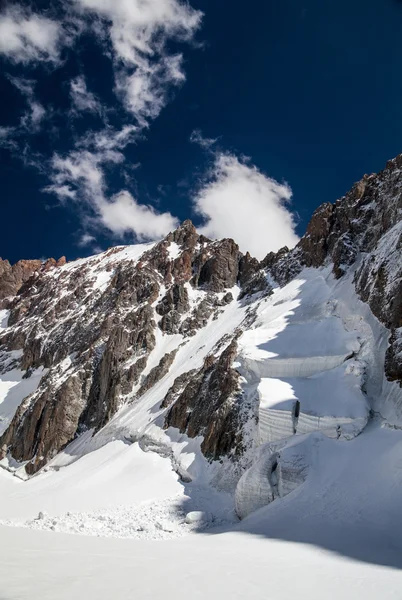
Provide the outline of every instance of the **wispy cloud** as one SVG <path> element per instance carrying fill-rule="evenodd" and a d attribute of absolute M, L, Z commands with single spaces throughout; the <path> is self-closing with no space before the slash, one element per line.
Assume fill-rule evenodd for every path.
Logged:
<path fill-rule="evenodd" d="M 25 98 L 28 106 L 28 110 L 21 118 L 20 123 L 20 127 L 23 131 L 19 133 L 26 132 L 33 133 L 39 130 L 40 125 L 46 114 L 46 110 L 42 105 L 35 97 L 35 80 L 27 79 L 20 77 L 13 77 L 9 76 L 8 78 L 11 82 L 20 92 Z"/>
<path fill-rule="evenodd" d="M 148 121 L 156 117 L 167 101 L 167 91 L 170 86 L 182 83 L 186 79 L 182 66 L 182 55 L 169 53 L 166 42 L 174 40 L 190 41 L 201 22 L 202 13 L 177 0 L 136 0 L 126 1 L 104 0 L 77 0 L 84 12 L 90 12 L 99 18 L 108 32 L 113 50 L 116 90 L 122 99 L 127 110 L 133 114 L 139 124 L 145 127 Z"/>
<path fill-rule="evenodd" d="M 93 93 L 88 90 L 84 76 L 80 75 L 70 81 L 70 96 L 72 101 L 74 114 L 80 115 L 83 112 L 102 113 L 102 106 L 100 100 Z"/>
<path fill-rule="evenodd" d="M 91 245 L 95 242 L 96 242 L 96 237 L 90 234 L 86 233 L 82 234 L 78 242 L 78 246 L 81 247 L 85 247 Z"/>
<path fill-rule="evenodd" d="M 202 13 L 181 0 L 75 0 L 60 6 L 66 15 L 49 18 L 49 14 L 36 14 L 31 10 L 17 5 L 0 14 L 0 52 L 14 62 L 26 64 L 40 61 L 57 66 L 61 63 L 61 52 L 64 46 L 72 46 L 83 27 L 95 37 L 105 55 L 111 58 L 114 76 L 114 90 L 124 114 L 120 126 L 110 127 L 100 100 L 88 87 L 84 75 L 80 75 L 69 81 L 69 92 L 75 116 L 90 112 L 99 114 L 103 119 L 103 126 L 98 130 L 86 130 L 65 154 L 54 154 L 50 161 L 30 161 L 44 170 L 48 164 L 49 184 L 44 191 L 54 194 L 63 204 L 72 203 L 82 215 L 85 223 L 106 228 L 116 236 L 123 236 L 130 231 L 137 239 L 154 239 L 162 236 L 177 225 L 177 219 L 168 212 L 161 212 L 149 205 L 141 203 L 129 190 L 109 190 L 106 181 L 106 170 L 116 169 L 124 176 L 125 148 L 143 134 L 168 101 L 171 88 L 185 82 L 182 53 L 171 51 L 171 42 L 191 42 L 201 23 Z M 8 143 L 12 136 L 35 131 L 43 120 L 47 110 L 34 95 L 34 82 L 20 79 L 13 82 L 27 99 L 29 110 L 21 119 L 20 127 L 12 131 L 4 130 L 1 139 Z M 90 230 L 83 235 L 93 235 Z"/>
<path fill-rule="evenodd" d="M 190 136 L 190 142 L 197 144 L 202 147 L 202 148 L 207 150 L 211 148 L 215 145 L 218 140 L 218 138 L 208 138 L 203 135 L 201 130 L 199 129 L 194 129 Z"/>
<path fill-rule="evenodd" d="M 289 209 L 289 204 L 292 194 L 290 187 L 286 184 L 281 184 L 265 175 L 255 167 L 231 154 L 215 152 L 211 169 L 194 198 L 194 209 L 204 222 L 199 230 L 207 236 L 214 238 L 231 237 L 236 240 L 243 252 L 248 251 L 261 260 L 270 251 L 275 251 L 285 245 L 293 247 L 299 239 L 295 233 L 295 217 Z"/>
<path fill-rule="evenodd" d="M 33 13 L 29 9 L 16 5 L 7 9 L 4 13 L 0 14 L 0 52 L 15 62 L 22 63 L 26 63 L 38 61 L 57 62 L 59 59 L 59 54 L 61 46 L 61 40 L 63 33 L 60 24 L 53 20 Z"/>
<path fill-rule="evenodd" d="M 0 147 L 8 149 L 14 151 L 18 149 L 18 145 L 15 139 L 15 127 L 8 127 L 0 126 Z"/>
<path fill-rule="evenodd" d="M 77 142 L 76 146 L 81 149 L 83 148 L 98 152 L 99 151 L 103 152 L 110 150 L 123 150 L 127 145 L 135 142 L 139 130 L 137 126 L 133 125 L 125 125 L 120 129 L 116 129 L 110 126 L 104 126 L 104 128 L 95 132 L 91 131 L 81 137 Z"/>
<path fill-rule="evenodd" d="M 55 155 L 52 161 L 52 183 L 44 190 L 57 195 L 61 202 L 72 201 L 79 202 L 78 207 L 84 214 L 89 215 L 89 222 L 92 227 L 101 226 L 107 229 L 115 235 L 121 237 L 128 233 L 134 235 L 138 241 L 158 239 L 176 227 L 179 221 L 168 212 L 162 213 L 150 206 L 139 203 L 127 190 L 122 190 L 110 198 L 104 176 L 104 167 L 124 162 L 124 157 L 122 153 L 114 149 L 103 149 L 95 153 L 87 150 L 78 150 L 71 153 L 65 158 Z"/>

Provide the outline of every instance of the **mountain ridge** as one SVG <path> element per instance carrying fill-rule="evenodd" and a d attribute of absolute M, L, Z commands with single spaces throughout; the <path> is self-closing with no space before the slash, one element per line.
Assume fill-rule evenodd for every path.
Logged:
<path fill-rule="evenodd" d="M 292 251 L 287 248 L 269 254 L 261 261 L 241 252 L 232 239 L 213 241 L 199 234 L 189 220 L 159 242 L 136 246 L 121 246 L 92 257 L 67 263 L 54 261 L 17 266 L 13 285 L 19 285 L 14 296 L 2 298 L 7 324 L 0 333 L 0 368 L 3 373 L 20 369 L 24 381 L 39 381 L 38 387 L 15 403 L 2 425 L 0 442 L 2 462 L 20 473 L 35 474 L 86 431 L 98 439 L 121 411 L 129 411 L 151 399 L 158 431 L 176 429 L 182 435 L 201 440 L 199 449 L 208 460 L 219 461 L 226 457 L 238 464 L 241 473 L 261 439 L 261 425 L 266 417 L 261 408 L 261 390 L 253 388 L 257 361 L 245 363 L 239 348 L 247 332 L 258 328 L 258 314 L 276 291 L 295 281 L 303 269 L 332 271 L 335 282 L 353 275 L 352 287 L 388 331 L 390 341 L 385 352 L 384 369 L 387 380 L 400 387 L 402 380 L 401 338 L 402 312 L 401 265 L 402 155 L 397 156 L 377 175 L 366 176 L 335 204 L 323 204 L 314 213 L 305 235 Z M 340 415 L 325 426 L 337 436 L 349 435 L 350 424 Z M 10 289 L 10 271 L 7 267 L 5 279 L 0 274 L 0 296 Z M 357 373 L 361 367 L 352 366 L 357 349 L 340 355 Z M 133 439 L 147 438 L 147 427 L 140 423 Z M 185 348 L 199 343 L 195 363 Z M 289 413 L 289 432 L 297 432 L 296 418 Z M 396 413 L 402 401 L 398 392 L 392 391 Z M 208 332 L 208 344 L 202 344 L 204 332 Z M 291 357 L 287 364 L 296 364 L 299 359 Z M 269 408 L 267 419 L 277 418 Z M 322 427 L 312 422 L 308 427 Z"/>

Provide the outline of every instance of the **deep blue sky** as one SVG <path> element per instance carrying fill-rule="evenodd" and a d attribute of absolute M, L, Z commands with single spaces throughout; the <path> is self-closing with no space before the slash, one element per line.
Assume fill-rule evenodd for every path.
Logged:
<path fill-rule="evenodd" d="M 198 146 L 189 142 L 191 131 L 199 128 L 206 137 L 219 137 L 218 145 L 222 150 L 248 156 L 258 169 L 279 181 L 287 181 L 293 191 L 292 209 L 298 213 L 297 233 L 301 236 L 313 211 L 321 202 L 334 201 L 345 193 L 363 174 L 380 170 L 388 159 L 402 151 L 402 3 L 395 0 L 251 0 L 246 3 L 238 0 L 193 0 L 190 5 L 204 12 L 203 23 L 195 38 L 198 43 L 182 47 L 186 82 L 171 94 L 170 101 L 137 142 L 125 149 L 126 165 L 141 164 L 130 172 L 129 190 L 142 202 L 154 204 L 161 211 L 168 210 L 181 219 L 193 217 L 190 201 L 192 191 L 207 167 L 210 157 Z M 55 197 L 40 190 L 49 183 L 45 165 L 53 152 L 67 152 L 75 138 L 93 122 L 93 128 L 102 126 L 94 115 L 75 120 L 66 116 L 69 105 L 67 81 L 84 72 L 89 88 L 113 107 L 113 75 L 110 62 L 100 51 L 91 36 L 83 36 L 78 47 L 65 53 L 66 62 L 59 68 L 17 64 L 0 55 L 0 126 L 16 125 L 24 109 L 24 98 L 6 75 L 29 77 L 37 81 L 36 96 L 44 106 L 52 106 L 53 115 L 40 132 L 19 142 L 18 150 L 0 149 L 0 187 L 1 217 L 0 256 L 13 262 L 19 259 L 66 255 L 69 259 L 91 253 L 91 248 L 78 247 L 77 243 L 82 231 L 82 220 L 75 205 L 61 206 Z M 104 233 L 97 234 L 97 244 L 104 248 L 116 241 Z M 117 110 L 110 118 L 129 124 L 131 119 Z M 110 172 L 110 184 L 119 186 L 118 173 Z M 46 8 L 46 1 L 32 4 L 34 10 Z M 29 166 L 30 156 L 35 157 L 35 166 Z M 23 147 L 25 151 L 25 163 L 20 160 Z"/>

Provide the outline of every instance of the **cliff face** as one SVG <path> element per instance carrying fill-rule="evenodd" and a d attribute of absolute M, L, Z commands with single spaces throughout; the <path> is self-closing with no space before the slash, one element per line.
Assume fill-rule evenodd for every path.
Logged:
<path fill-rule="evenodd" d="M 253 329 L 256 319 L 273 294 L 273 285 L 284 286 L 297 279 L 304 268 L 331 268 L 335 279 L 341 280 L 353 272 L 353 285 L 359 298 L 368 305 L 377 319 L 390 331 L 384 367 L 387 379 L 402 386 L 402 155 L 389 162 L 381 174 L 366 176 L 335 204 L 325 204 L 316 210 L 304 236 L 292 251 L 285 248 L 261 261 L 240 253 L 234 240 L 212 241 L 198 234 L 189 220 L 157 244 L 113 248 L 100 255 L 65 264 L 65 260 L 21 261 L 12 267 L 7 261 L 0 261 L 0 300 L 4 324 L 0 332 L 0 375 L 17 369 L 25 379 L 42 374 L 38 387 L 26 397 L 21 397 L 4 419 L 0 441 L 1 457 L 23 464 L 27 473 L 32 475 L 81 434 L 90 430 L 94 436 L 111 426 L 115 435 L 120 426 L 113 425 L 114 415 L 143 407 L 144 414 L 156 414 L 158 427 L 168 432 L 173 428 L 190 438 L 200 438 L 203 455 L 212 461 L 228 455 L 236 461 L 255 441 L 259 396 L 255 392 L 255 380 L 237 363 L 243 334 Z M 134 425 L 143 432 L 145 425 Z"/>

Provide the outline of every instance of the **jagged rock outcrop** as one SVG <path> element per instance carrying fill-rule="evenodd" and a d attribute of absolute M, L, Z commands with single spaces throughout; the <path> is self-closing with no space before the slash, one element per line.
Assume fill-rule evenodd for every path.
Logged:
<path fill-rule="evenodd" d="M 239 247 L 232 239 L 225 239 L 213 244 L 209 253 L 201 253 L 197 258 L 195 265 L 197 269 L 193 281 L 196 285 L 210 291 L 217 292 L 222 292 L 227 288 L 231 288 L 237 283 L 239 272 Z"/>
<path fill-rule="evenodd" d="M 169 389 L 164 398 L 159 408 L 167 408 L 171 406 L 173 402 L 177 399 L 179 395 L 184 389 L 192 377 L 196 374 L 197 370 L 193 369 L 186 372 L 174 379 L 173 385 Z"/>
<path fill-rule="evenodd" d="M 7 303 L 7 299 L 15 296 L 19 291 L 24 283 L 30 280 L 32 276 L 42 271 L 47 271 L 55 267 L 60 267 L 66 263 L 65 257 L 61 257 L 58 261 L 52 258 L 47 260 L 44 264 L 41 260 L 20 260 L 12 266 L 8 260 L 2 260 L 0 257 L 0 309 L 5 307 Z"/>
<path fill-rule="evenodd" d="M 183 283 L 174 283 L 169 289 L 156 307 L 156 313 L 163 317 L 159 322 L 159 326 L 162 331 L 173 334 L 179 332 L 181 321 L 181 316 L 190 309 L 188 292 Z"/>
<path fill-rule="evenodd" d="M 234 339 L 217 359 L 212 354 L 206 358 L 203 366 L 197 374 L 193 375 L 180 394 L 167 414 L 165 421 L 165 428 L 172 427 L 177 427 L 181 433 L 185 433 L 190 437 L 204 436 L 201 448 L 203 453 L 207 458 L 216 459 L 224 455 L 240 453 L 242 441 L 239 417 L 241 408 L 241 390 L 239 382 L 239 374 L 232 366 L 237 350 L 237 345 Z M 182 382 L 175 382 L 173 388 L 178 388 Z M 170 399 L 165 399 L 165 404 L 169 403 Z M 174 393 L 172 388 L 167 395 Z"/>
<path fill-rule="evenodd" d="M 23 260 L 19 261 L 14 265 L 12 267 L 9 261 L 0 259 L 0 307 L 3 307 L 7 298 L 15 296 L 18 291 L 24 282 L 28 280 L 35 272 L 41 269 L 42 263 L 40 260 Z"/>
<path fill-rule="evenodd" d="M 178 349 L 177 349 L 165 354 L 161 359 L 157 366 L 153 367 L 145 378 L 136 396 L 140 397 L 146 392 L 150 389 L 161 379 L 168 373 L 169 369 L 173 362 L 177 353 Z"/>
<path fill-rule="evenodd" d="M 54 375 L 50 374 L 44 377 L 37 392 L 33 395 L 28 397 L 19 407 L 11 424 L 2 437 L 2 444 L 9 448 L 11 444 L 13 458 L 18 461 L 26 461 L 28 456 L 31 460 L 25 468 L 28 475 L 35 473 L 72 440 L 77 429 L 80 415 L 85 404 L 85 399 L 88 392 L 88 372 L 81 370 L 65 379 L 57 388 L 53 387 L 56 382 Z"/>
<path fill-rule="evenodd" d="M 273 289 L 269 282 L 265 273 L 260 271 L 253 276 L 248 280 L 245 283 L 242 287 L 239 296 L 239 301 L 245 297 L 252 296 L 255 294 L 260 292 L 267 296 L 272 295 Z"/>

